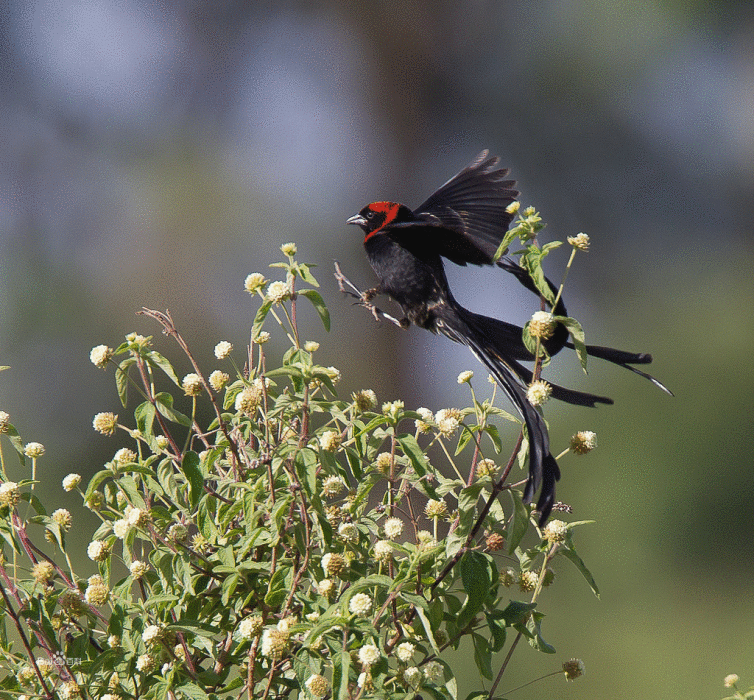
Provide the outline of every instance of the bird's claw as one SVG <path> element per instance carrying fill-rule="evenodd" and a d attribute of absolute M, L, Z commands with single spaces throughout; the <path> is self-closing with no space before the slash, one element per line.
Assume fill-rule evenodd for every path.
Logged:
<path fill-rule="evenodd" d="M 334 276 L 338 284 L 339 290 L 357 300 L 354 304 L 361 306 L 369 310 L 373 317 L 378 321 L 386 320 L 403 329 L 409 328 L 410 323 L 407 318 L 397 319 L 381 310 L 375 305 L 370 302 L 380 292 L 376 287 L 362 292 L 343 274 L 338 262 L 335 260 L 335 271 Z"/>

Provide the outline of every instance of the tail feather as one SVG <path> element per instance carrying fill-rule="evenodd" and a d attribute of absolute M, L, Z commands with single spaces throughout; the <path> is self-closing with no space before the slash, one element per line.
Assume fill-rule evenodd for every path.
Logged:
<path fill-rule="evenodd" d="M 586 345 L 587 355 L 605 360 L 627 369 L 645 378 L 666 393 L 673 397 L 672 391 L 654 377 L 630 365 L 637 364 L 651 364 L 652 356 L 646 353 L 632 353 L 602 346 Z M 516 340 L 517 327 L 510 324 L 504 324 L 506 328 L 501 328 L 497 332 L 506 343 L 505 347 L 511 349 L 511 356 L 521 360 L 533 359 L 523 345 L 520 335 L 522 329 L 518 329 L 519 335 Z M 515 276 L 522 285 L 535 294 L 539 295 L 539 291 L 527 271 L 517 263 L 507 258 L 502 258 L 497 262 L 497 266 Z M 553 336 L 545 342 L 545 348 L 550 355 L 556 355 L 564 346 L 573 349 L 574 345 L 568 341 L 568 334 L 564 326 L 559 324 Z M 567 316 L 567 310 L 561 297 L 553 311 L 553 315 Z M 556 294 L 558 289 L 549 279 L 545 278 L 550 289 Z M 567 398 L 561 398 L 570 403 L 580 403 Z M 553 397 L 559 398 L 553 390 Z M 570 390 L 566 390 L 567 395 L 571 394 Z"/>
<path fill-rule="evenodd" d="M 543 418 L 540 414 L 529 402 L 514 369 L 498 352 L 485 336 L 474 324 L 474 316 L 461 307 L 454 309 L 446 307 L 443 313 L 438 313 L 436 320 L 436 330 L 452 340 L 468 347 L 482 364 L 492 373 L 505 393 L 522 417 L 527 431 L 529 443 L 529 473 L 524 492 L 524 500 L 528 502 L 532 501 L 537 490 L 541 488 L 540 494 L 537 504 L 540 525 L 544 525 L 552 509 L 555 495 L 555 483 L 560 477 L 560 470 L 554 457 L 550 454 L 548 430 Z"/>
<path fill-rule="evenodd" d="M 565 388 L 553 383 L 549 382 L 552 392 L 551 397 L 571 404 L 594 408 L 599 403 L 610 405 L 614 403 L 611 398 Z M 531 384 L 533 377 L 532 371 L 515 360 L 508 359 L 507 362 L 513 370 L 521 379 L 526 385 Z"/>
<path fill-rule="evenodd" d="M 642 371 L 630 365 L 639 364 L 650 364 L 653 358 L 649 353 L 632 353 L 607 347 L 591 345 L 587 345 L 586 348 L 588 355 L 602 359 L 627 369 L 645 378 L 670 396 L 675 395 L 667 387 L 654 377 L 647 373 Z M 570 348 L 575 347 L 569 342 L 565 345 Z"/>

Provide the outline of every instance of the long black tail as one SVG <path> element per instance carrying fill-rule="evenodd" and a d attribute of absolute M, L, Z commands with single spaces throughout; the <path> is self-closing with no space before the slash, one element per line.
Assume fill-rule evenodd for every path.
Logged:
<path fill-rule="evenodd" d="M 632 353 L 607 347 L 591 345 L 586 345 L 587 355 L 606 360 L 612 363 L 625 368 L 645 378 L 670 396 L 674 396 L 673 392 L 658 380 L 654 377 L 632 366 L 634 364 L 649 364 L 653 361 L 651 354 L 643 353 Z M 566 342 L 565 346 L 573 349 L 574 345 L 570 342 Z"/>
<path fill-rule="evenodd" d="M 541 485 L 540 495 L 536 505 L 540 526 L 544 525 L 553 507 L 555 496 L 555 483 L 560 477 L 560 471 L 556 461 L 550 452 L 548 431 L 544 420 L 538 411 L 528 401 L 526 393 L 517 376 L 518 369 L 526 369 L 514 362 L 519 367 L 513 368 L 510 359 L 505 357 L 499 352 L 494 343 L 477 323 L 479 316 L 457 305 L 437 307 L 435 330 L 454 341 L 467 346 L 492 374 L 524 420 L 529 442 L 529 473 L 524 492 L 524 500 L 530 503 Z"/>
<path fill-rule="evenodd" d="M 605 360 L 627 369 L 647 379 L 663 391 L 672 396 L 672 392 L 656 378 L 632 366 L 636 364 L 651 364 L 652 356 L 646 353 L 634 353 L 596 345 L 586 345 L 587 355 Z M 534 359 L 523 343 L 520 327 L 493 319 L 489 319 L 491 327 L 484 330 L 488 335 L 497 336 L 495 340 L 498 347 L 505 347 L 508 356 L 518 360 L 530 360 Z M 503 258 L 496 265 L 515 276 L 522 285 L 535 294 L 540 295 L 528 272 L 514 261 Z M 568 339 L 568 331 L 559 323 L 553 336 L 545 342 L 545 348 L 550 355 L 555 355 L 565 347 L 573 349 L 574 345 Z M 564 401 L 581 405 L 595 405 L 580 401 L 581 393 L 554 387 L 553 396 Z M 568 316 L 562 297 L 553 311 L 554 316 Z M 609 399 L 603 397 L 593 397 L 597 403 L 614 403 Z M 557 288 L 550 280 L 545 278 L 553 293 L 557 294 Z M 560 396 L 557 392 L 566 392 Z"/>

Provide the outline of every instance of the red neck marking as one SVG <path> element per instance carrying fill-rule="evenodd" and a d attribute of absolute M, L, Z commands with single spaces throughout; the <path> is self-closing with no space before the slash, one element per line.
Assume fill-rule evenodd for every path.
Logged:
<path fill-rule="evenodd" d="M 382 201 L 378 202 L 374 202 L 369 205 L 369 209 L 377 214 L 384 214 L 384 220 L 378 228 L 368 233 L 365 237 L 364 242 L 365 242 L 378 233 L 386 226 L 396 219 L 400 208 L 400 204 L 393 202 Z"/>

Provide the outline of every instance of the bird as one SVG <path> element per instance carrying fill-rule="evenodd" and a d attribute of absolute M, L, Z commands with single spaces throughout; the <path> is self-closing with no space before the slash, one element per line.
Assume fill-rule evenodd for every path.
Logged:
<path fill-rule="evenodd" d="M 540 294 L 528 271 L 509 257 L 495 255 L 515 215 L 512 204 L 520 195 L 508 168 L 499 167 L 500 159 L 484 150 L 467 166 L 447 181 L 415 209 L 393 201 L 374 201 L 346 220 L 362 229 L 367 258 L 378 279 L 376 286 L 361 293 L 361 302 L 375 310 L 370 301 L 379 295 L 387 295 L 401 308 L 403 315 L 397 323 L 406 329 L 412 324 L 466 346 L 490 372 L 523 419 L 529 442 L 529 468 L 523 496 L 525 502 L 532 502 L 537 491 L 539 495 L 536 505 L 540 527 L 546 523 L 555 502 L 555 483 L 560 479 L 560 469 L 550 450 L 548 429 L 540 411 L 528 401 L 526 389 L 533 379 L 533 371 L 520 363 L 536 359 L 524 343 L 520 326 L 473 312 L 460 305 L 452 294 L 445 272 L 444 260 L 460 265 L 495 266 L 513 275 L 530 292 Z M 672 395 L 662 383 L 633 366 L 651 363 L 653 357 L 646 353 L 632 353 L 601 346 L 586 345 L 587 354 L 622 366 L 646 378 L 663 390 Z M 553 398 L 577 405 L 594 407 L 597 403 L 612 404 L 612 399 L 551 384 Z M 564 324 L 558 324 L 551 336 L 541 342 L 550 356 L 574 345 Z M 551 312 L 555 316 L 568 316 L 564 302 L 560 297 Z M 547 278 L 547 283 L 555 293 L 556 286 Z"/>

